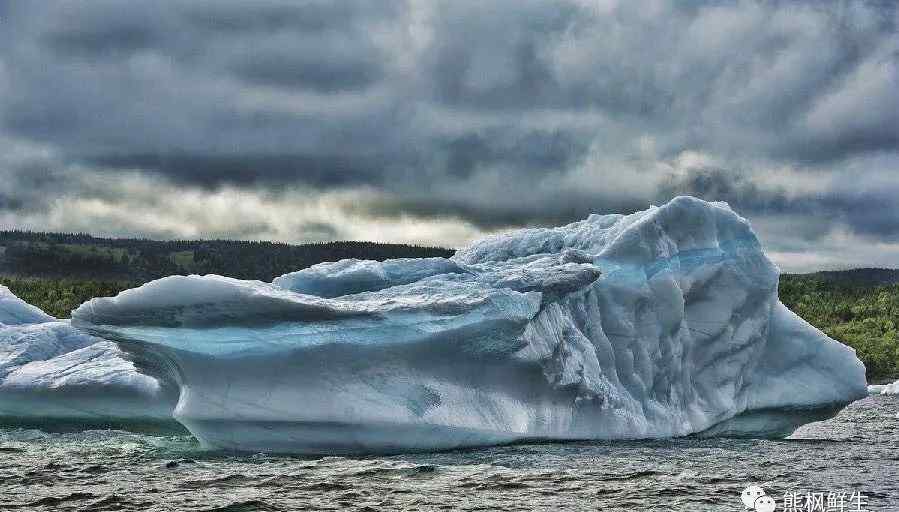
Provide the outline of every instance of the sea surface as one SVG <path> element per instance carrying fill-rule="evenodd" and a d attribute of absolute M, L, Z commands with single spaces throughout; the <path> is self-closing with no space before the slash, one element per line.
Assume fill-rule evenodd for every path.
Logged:
<path fill-rule="evenodd" d="M 807 425 L 786 441 L 687 438 L 661 441 L 528 444 L 441 453 L 388 456 L 302 458 L 256 454 L 239 456 L 202 450 L 188 434 L 136 434 L 115 429 L 52 433 L 32 428 L 0 428 L 0 510 L 71 511 L 177 511 L 412 510 L 670 510 L 697 511 L 744 510 L 739 498 L 742 490 L 750 483 L 761 485 L 777 502 L 777 510 L 784 510 L 784 495 L 823 494 L 825 510 L 836 511 L 839 507 L 827 507 L 826 495 L 846 493 L 844 510 L 856 510 L 858 503 L 848 504 L 853 492 L 862 494 L 862 510 L 899 512 L 899 397 L 874 397 L 854 403 L 830 421 Z"/>

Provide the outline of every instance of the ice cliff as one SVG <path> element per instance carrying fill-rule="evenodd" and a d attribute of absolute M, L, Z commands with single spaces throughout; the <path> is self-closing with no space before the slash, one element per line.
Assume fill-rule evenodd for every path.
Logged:
<path fill-rule="evenodd" d="M 213 276 L 176 276 L 157 280 L 114 297 L 93 299 L 73 312 L 73 325 L 114 342 L 162 381 L 177 381 L 181 394 L 173 415 L 207 446 L 230 449 L 314 453 L 350 453 L 452 448 L 533 439 L 620 439 L 699 435 L 784 436 L 805 422 L 829 417 L 847 403 L 867 395 L 864 368 L 851 349 L 825 336 L 784 307 L 777 299 L 778 269 L 768 260 L 747 221 L 724 205 L 681 196 L 665 205 L 629 215 L 596 215 L 563 227 L 522 230 L 486 238 L 458 252 L 452 259 L 412 259 L 381 262 L 350 260 L 313 266 L 266 283 Z"/>
<path fill-rule="evenodd" d="M 16 297 L 6 287 L 0 286 L 0 416 L 19 419 L 47 420 L 62 419 L 97 420 L 147 418 L 168 418 L 177 396 L 165 391 L 156 379 L 141 374 L 114 343 L 89 336 L 75 329 L 66 321 L 59 321 Z"/>

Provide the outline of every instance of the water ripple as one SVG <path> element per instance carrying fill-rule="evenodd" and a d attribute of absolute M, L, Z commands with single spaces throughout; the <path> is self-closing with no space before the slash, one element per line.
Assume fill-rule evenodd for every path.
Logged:
<path fill-rule="evenodd" d="M 227 512 L 317 510 L 642 510 L 740 511 L 739 494 L 748 483 L 762 484 L 770 495 L 780 498 L 787 492 L 863 491 L 871 511 L 899 510 L 899 418 L 899 398 L 874 397 L 853 404 L 833 420 L 807 426 L 785 441 L 683 438 L 675 440 L 516 445 L 475 450 L 382 457 L 337 457 L 307 458 L 264 455 L 243 456 L 202 450 L 190 436 L 138 434 L 115 430 L 56 433 L 16 428 L 0 428 L 0 510 L 56 511 L 186 511 Z"/>

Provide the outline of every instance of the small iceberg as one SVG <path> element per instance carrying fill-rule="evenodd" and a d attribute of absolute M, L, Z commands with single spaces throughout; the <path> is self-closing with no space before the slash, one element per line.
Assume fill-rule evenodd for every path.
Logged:
<path fill-rule="evenodd" d="M 157 379 L 138 372 L 133 362 L 113 343 L 90 336 L 72 327 L 68 321 L 58 320 L 18 298 L 5 287 L 0 285 L 0 415 L 8 420 L 51 421 L 64 419 L 87 420 L 131 420 L 138 418 L 169 419 L 177 397 L 177 388 L 161 384 Z"/>
<path fill-rule="evenodd" d="M 868 386 L 867 390 L 870 395 L 899 395 L 899 379 L 897 381 L 889 384 L 883 385 L 872 385 Z"/>

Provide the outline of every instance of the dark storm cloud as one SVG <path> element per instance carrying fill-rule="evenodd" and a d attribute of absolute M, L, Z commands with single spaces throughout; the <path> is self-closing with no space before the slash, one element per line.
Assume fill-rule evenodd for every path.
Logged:
<path fill-rule="evenodd" d="M 745 213 L 754 212 L 777 213 L 794 211 L 806 208 L 807 199 L 789 198 L 784 190 L 760 187 L 738 172 L 717 168 L 688 168 L 686 175 L 679 177 L 668 177 L 659 188 L 658 195 L 662 201 L 681 195 L 690 195 L 712 201 L 725 201 L 734 209 Z"/>
<path fill-rule="evenodd" d="M 857 234 L 869 236 L 872 240 L 899 241 L 899 209 L 896 204 L 896 199 L 899 195 L 899 178 L 892 183 L 874 187 L 858 187 L 844 181 L 832 184 L 828 189 L 816 193 L 802 191 L 790 193 L 783 187 L 760 187 L 738 172 L 715 168 L 689 169 L 686 175 L 677 178 L 669 177 L 660 188 L 658 194 L 661 202 L 677 195 L 690 195 L 713 201 L 725 201 L 734 209 L 749 217 L 756 215 L 774 216 L 781 215 L 802 215 L 806 220 L 802 229 L 795 232 L 795 236 L 813 239 L 827 235 L 829 224 L 839 222 L 848 226 Z"/>
<path fill-rule="evenodd" d="M 252 2 L 230 1 L 202 1 L 181 3 L 175 8 L 182 13 L 191 27 L 232 35 L 236 33 L 270 33 L 284 30 L 319 33 L 330 29 L 343 30 L 358 23 L 373 19 L 388 19 L 401 15 L 404 6 L 403 2 L 392 0 L 373 2 L 354 0 L 335 2 L 324 0 L 309 0 L 297 2 L 263 0 Z"/>
<path fill-rule="evenodd" d="M 296 4 L 209 4 L 187 8 L 190 23 L 211 31 L 211 39 L 246 40 L 249 44 L 242 49 L 237 48 L 223 60 L 225 70 L 252 84 L 298 89 L 309 88 L 324 94 L 360 90 L 378 82 L 385 74 L 383 61 L 391 57 L 386 50 L 378 47 L 368 31 L 400 14 L 399 3 L 308 2 Z"/>
<path fill-rule="evenodd" d="M 376 82 L 381 77 L 381 70 L 375 63 L 360 56 L 355 62 L 349 59 L 334 60 L 315 55 L 299 55 L 288 51 L 283 54 L 272 53 L 262 56 L 248 55 L 234 63 L 230 68 L 237 76 L 252 83 L 292 88 L 311 88 L 321 93 L 338 92 L 361 89 Z"/>
<path fill-rule="evenodd" d="M 869 240 L 895 242 L 899 241 L 899 211 L 896 207 L 896 199 L 899 195 L 899 185 L 891 188 L 864 192 L 840 191 L 829 194 L 821 199 L 817 211 L 822 212 L 826 211 L 836 215 L 839 219 L 847 224 L 858 234 L 868 236 Z"/>
<path fill-rule="evenodd" d="M 541 52 L 548 40 L 563 33 L 578 15 L 575 5 L 557 4 L 552 8 L 532 2 L 522 2 L 516 6 L 500 2 L 472 4 L 444 4 L 436 23 L 437 30 L 433 43 L 422 56 L 437 101 L 456 106 L 490 109 L 530 109 L 536 106 L 568 103 L 571 98 L 558 94 L 558 84 L 552 72 L 551 64 Z"/>
<path fill-rule="evenodd" d="M 95 56 L 106 56 L 119 53 L 123 54 L 132 53 L 141 49 L 150 47 L 154 42 L 154 33 L 150 28 L 139 24 L 123 25 L 76 26 L 48 33 L 43 38 L 45 43 L 53 52 L 66 56 L 72 55 Z"/>
<path fill-rule="evenodd" d="M 442 220 L 481 229 L 572 221 L 591 212 L 632 211 L 683 193 L 728 202 L 745 215 L 809 220 L 801 236 L 814 241 L 840 225 L 872 240 L 899 240 L 899 207 L 890 200 L 899 180 L 899 7 L 893 2 L 588 2 L 579 0 L 470 2 L 446 1 L 265 1 L 253 2 L 23 2 L 0 4 L 0 143 L 11 148 L 0 160 L 7 187 L 0 187 L 0 206 L 7 212 L 48 210 L 56 197 L 95 198 L 106 208 L 120 186 L 153 208 L 152 183 L 202 192 L 207 201 L 234 188 L 261 195 L 296 186 L 318 195 L 365 190 L 366 201 L 347 203 L 361 215 Z M 322 239 L 353 231 L 317 215 L 294 225 Z M 233 228 L 236 237 L 275 233 L 268 217 Z M 46 153 L 51 156 L 20 156 L 19 146 Z M 125 180 L 135 172 L 151 181 Z"/>
<path fill-rule="evenodd" d="M 352 185 L 380 183 L 384 178 L 383 163 L 374 160 L 352 159 L 341 155 L 309 154 L 260 155 L 248 154 L 196 154 L 182 153 L 166 154 L 153 153 L 147 154 L 105 155 L 82 161 L 107 169 L 135 168 L 168 176 L 181 183 L 214 188 L 224 183 L 242 185 L 250 185 L 263 181 L 270 184 L 301 183 L 328 188 Z"/>
<path fill-rule="evenodd" d="M 470 177 L 481 169 L 487 169 L 502 165 L 523 177 L 529 174 L 553 172 L 567 169 L 581 158 L 587 149 L 585 140 L 572 133 L 536 131 L 525 133 L 518 132 L 509 137 L 509 129 L 476 133 L 471 133 L 444 140 L 435 141 L 433 146 L 437 155 L 445 156 L 445 168 L 449 177 L 453 179 L 464 179 Z M 421 162 L 433 165 L 433 162 Z"/>
<path fill-rule="evenodd" d="M 510 193 L 499 192 L 487 195 L 441 194 L 418 197 L 411 195 L 387 198 L 366 205 L 365 212 L 375 214 L 391 216 L 402 214 L 411 214 L 423 217 L 454 217 L 463 219 L 484 230 L 490 230 L 526 226 L 547 226 L 564 224 L 587 217 L 590 213 L 608 213 L 631 212 L 647 207 L 646 203 L 624 197 L 599 197 L 595 194 L 573 190 L 545 190 L 530 194 L 517 189 Z"/>

